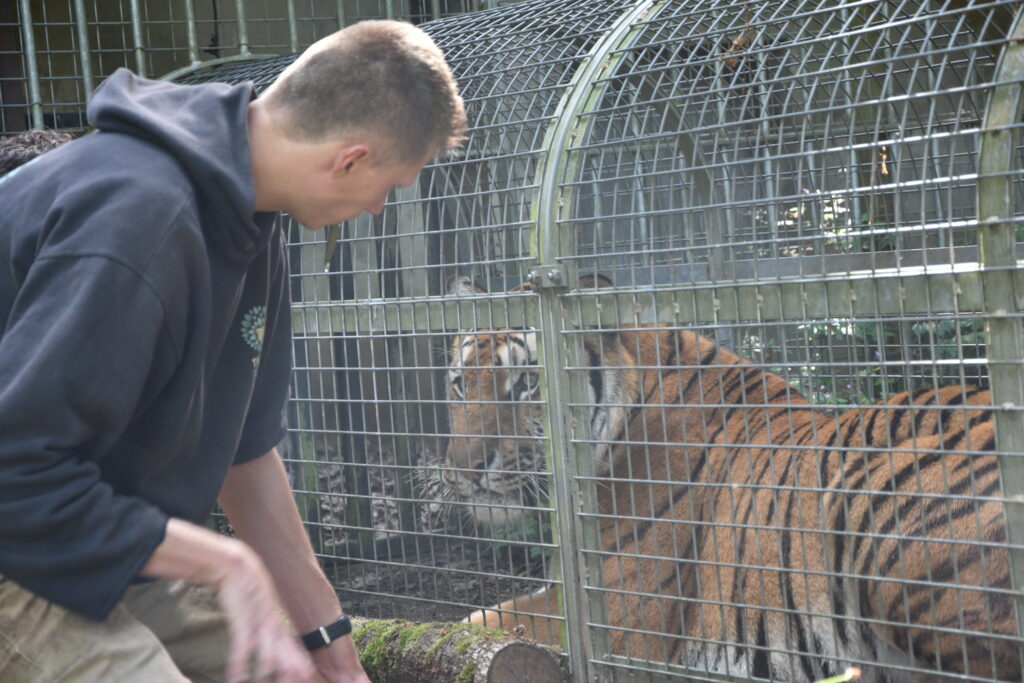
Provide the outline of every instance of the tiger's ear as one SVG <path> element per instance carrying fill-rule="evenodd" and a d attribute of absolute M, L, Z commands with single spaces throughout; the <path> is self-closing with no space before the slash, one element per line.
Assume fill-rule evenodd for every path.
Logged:
<path fill-rule="evenodd" d="M 586 289 L 609 288 L 614 287 L 614 284 L 611 279 L 603 275 L 597 274 L 586 274 L 580 276 L 578 282 L 579 289 Z"/>
<path fill-rule="evenodd" d="M 468 277 L 464 275 L 457 275 L 448 277 L 445 284 L 445 290 L 448 295 L 455 296 L 467 296 L 488 293 L 478 286 Z"/>

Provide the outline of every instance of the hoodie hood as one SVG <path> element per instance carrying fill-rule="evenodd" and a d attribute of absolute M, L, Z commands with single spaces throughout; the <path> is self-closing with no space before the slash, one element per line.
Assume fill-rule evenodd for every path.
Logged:
<path fill-rule="evenodd" d="M 255 195 L 246 122 L 248 105 L 256 95 L 252 83 L 237 84 L 211 83 L 195 86 L 187 86 L 141 78 L 121 67 L 105 80 L 95 92 L 86 109 L 90 124 L 100 131 L 125 134 L 151 142 L 173 155 L 192 179 L 203 213 L 203 228 L 209 238 L 233 251 L 250 255 L 268 241 L 274 214 L 255 213 Z"/>

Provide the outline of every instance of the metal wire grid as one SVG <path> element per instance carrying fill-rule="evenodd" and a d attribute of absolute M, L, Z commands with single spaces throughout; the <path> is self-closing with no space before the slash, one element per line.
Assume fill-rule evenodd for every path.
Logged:
<path fill-rule="evenodd" d="M 813 678 L 811 674 L 852 660 L 870 676 L 919 674 L 935 663 L 928 648 L 945 648 L 941 665 L 970 669 L 964 680 L 1008 680 L 993 657 L 970 658 L 986 644 L 1021 641 L 1000 615 L 1016 598 L 995 576 L 975 580 L 971 562 L 953 553 L 952 570 L 906 559 L 916 542 L 938 555 L 954 547 L 996 563 L 1004 547 L 1020 554 L 1014 487 L 1019 485 L 1022 329 L 1016 231 L 1022 219 L 1021 74 L 1017 2 L 644 2 L 527 3 L 426 25 L 451 60 L 466 98 L 473 131 L 462 153 L 429 167 L 416 187 L 398 191 L 381 216 L 349 222 L 325 273 L 323 237 L 293 229 L 296 366 L 288 460 L 318 551 L 350 610 L 368 615 L 447 619 L 544 587 L 565 587 L 565 645 L 577 677 Z M 670 402 L 672 375 L 724 369 L 669 353 L 643 358 L 650 396 L 618 399 L 630 411 L 646 400 L 648 412 L 616 441 L 593 431 L 592 350 L 607 371 L 630 368 L 613 349 L 637 324 L 701 333 L 785 381 L 833 425 L 844 408 L 886 400 L 899 392 L 965 384 L 992 388 L 981 406 L 995 413 L 1004 492 L 981 492 L 979 475 L 957 488 L 947 467 L 937 487 L 911 478 L 902 511 L 959 501 L 973 520 L 993 501 L 1005 509 L 1010 541 L 951 538 L 949 521 L 930 536 L 888 528 L 882 513 L 897 495 L 876 491 L 877 508 L 856 531 L 830 526 L 821 501 L 856 487 L 772 472 L 766 479 L 722 481 L 679 473 L 680 453 L 710 448 L 715 425 L 705 419 L 683 434 L 669 432 L 688 416 L 726 407 L 722 385 Z M 511 329 L 538 344 L 539 393 L 512 399 L 498 379 L 506 368 L 482 345 L 459 399 L 444 368 L 457 330 Z M 923 622 L 909 660 L 847 649 L 848 627 L 896 632 L 917 618 L 922 590 L 930 608 L 952 594 L 962 602 L 957 624 Z M 906 546 L 880 582 L 882 562 L 847 569 L 816 565 L 814 553 L 779 549 L 817 536 L 860 545 L 877 557 L 894 538 Z M 828 582 L 896 588 L 889 613 L 843 612 L 817 601 Z M 511 433 L 524 448 L 523 460 L 459 460 L 457 445 Z M 683 480 L 719 496 L 714 520 L 646 501 L 652 491 L 684 502 Z M 797 447 L 785 422 L 803 409 L 790 406 L 782 415 L 772 455 L 824 459 L 820 440 Z M 271 80 L 285 60 L 232 67 L 195 78 Z M 956 449 L 911 427 L 910 449 L 953 458 L 980 450 L 975 442 Z M 780 510 L 787 503 L 819 513 L 778 523 L 742 501 L 755 491 Z M 503 626 L 518 619 L 530 635 L 547 635 L 525 599 L 500 616 Z M 494 294 L 443 296 L 447 277 L 467 274 Z M 758 635 L 760 614 L 774 626 L 810 625 L 808 639 Z M 513 407 L 543 423 L 543 433 L 524 434 L 501 410 Z M 866 458 L 909 447 L 885 439 L 847 449 Z M 966 408 L 924 408 L 911 425 L 965 415 Z M 711 556 L 685 555 L 697 532 L 718 541 Z M 576 287 L 576 274 L 597 272 L 611 278 L 612 288 Z M 627 566 L 667 572 L 657 587 L 622 569 Z M 729 577 L 743 575 L 761 594 L 728 593 Z M 628 466 L 607 465 L 608 445 L 632 451 Z M 481 482 L 477 496 L 451 494 L 454 479 Z M 781 568 L 788 568 L 789 592 L 770 598 Z M 529 278 L 535 293 L 501 293 Z M 653 535 L 662 542 L 641 551 L 630 543 Z M 850 520 L 861 514 L 852 496 L 841 508 Z M 619 528 L 615 542 L 601 541 L 601 526 Z M 554 502 L 561 513 L 549 520 L 544 508 Z M 517 482 L 505 496 L 484 493 Z M 752 394 L 748 409 L 767 401 Z"/>
<path fill-rule="evenodd" d="M 349 609 L 375 616 L 395 616 L 394 596 L 402 596 L 401 614 L 429 619 L 460 618 L 475 607 L 557 583 L 548 501 L 537 494 L 549 485 L 543 462 L 515 463 L 493 476 L 516 482 L 519 491 L 500 501 L 444 500 L 443 474 L 468 470 L 443 464 L 451 412 L 476 410 L 477 404 L 448 400 L 443 370 L 452 333 L 460 329 L 517 328 L 536 325 L 536 302 L 527 295 L 483 297 L 478 305 L 423 305 L 424 298 L 441 296 L 447 276 L 467 273 L 483 284 L 521 282 L 527 274 L 538 161 L 560 99 L 585 53 L 629 3 L 589 2 L 570 6 L 530 3 L 478 14 L 472 23 L 457 17 L 426 25 L 448 59 L 459 80 L 471 125 L 470 137 L 458 154 L 428 168 L 417 187 L 399 189 L 380 217 L 366 217 L 345 223 L 337 252 L 323 274 L 323 236 L 295 232 L 297 376 L 293 402 L 297 426 L 290 460 L 302 474 L 298 487 L 321 520 L 324 544 L 319 548 Z M 482 434 L 483 426 L 469 418 L 467 439 Z M 512 529 L 498 523 L 511 513 L 519 518 Z M 397 495 L 384 502 L 381 489 L 392 486 Z M 538 453 L 546 437 L 533 437 Z M 331 500 L 338 511 L 326 517 Z"/>
<path fill-rule="evenodd" d="M 651 3 L 653 14 L 601 54 L 605 62 L 573 102 L 574 134 L 557 163 L 557 229 L 570 248 L 540 259 L 569 265 L 567 272 L 602 273 L 614 281 L 614 296 L 587 286 L 558 302 L 578 329 L 567 331 L 567 385 L 588 386 L 595 344 L 605 350 L 607 368 L 629 370 L 608 339 L 630 339 L 632 326 L 660 322 L 676 330 L 699 330 L 800 390 L 819 414 L 949 384 L 996 386 L 984 333 L 993 305 L 980 295 L 978 234 L 986 117 L 992 88 L 1009 80 L 1019 89 L 1022 73 L 996 72 L 1020 3 L 783 3 Z M 645 357 L 654 383 L 626 401 L 629 410 L 649 409 L 614 442 L 631 455 L 608 473 L 592 461 L 606 443 L 586 429 L 574 429 L 576 490 L 593 498 L 582 506 L 583 574 L 591 605 L 586 616 L 591 672 L 603 676 L 659 671 L 714 681 L 716 675 L 814 679 L 849 661 L 880 677 L 879 660 L 893 674 L 922 675 L 929 666 L 963 672 L 973 681 L 1020 677 L 1019 658 L 999 672 L 995 654 L 985 660 L 986 643 L 1020 642 L 1015 620 L 999 621 L 1016 596 L 994 575 L 970 578 L 970 553 L 988 559 L 1000 545 L 981 534 L 958 538 L 953 526 L 898 532 L 879 509 L 857 532 L 836 530 L 824 511 L 808 516 L 798 509 L 803 499 L 829 499 L 828 480 L 806 480 L 788 470 L 809 456 L 826 459 L 823 437 L 792 457 L 801 407 L 791 408 L 771 447 L 711 451 L 716 457 L 777 465 L 759 479 L 739 465 L 734 479 L 695 475 L 686 489 L 669 484 L 682 458 L 687 474 L 700 471 L 724 412 L 739 410 L 708 385 L 702 394 L 673 396 L 680 375 L 711 381 L 720 361 L 682 357 L 664 348 L 660 357 Z M 895 533 L 906 546 L 965 547 L 915 569 L 909 549 L 891 566 L 852 571 L 778 548 L 804 541 L 807 529 L 817 529 L 880 555 Z M 879 499 L 906 497 L 933 511 L 953 496 L 964 503 L 961 514 L 977 515 L 993 500 L 1011 512 L 1015 485 L 1004 476 L 1005 498 L 974 481 L 961 482 L 946 468 L 939 482 L 907 481 L 901 494 L 874 492 Z M 835 585 L 900 583 L 902 609 L 849 611 L 814 598 L 823 574 Z M 910 658 L 889 660 L 867 646 L 859 651 L 829 618 L 836 614 L 892 635 Z M 915 467 L 924 472 L 930 450 L 952 459 L 951 435 L 930 446 L 922 434 L 909 445 L 886 441 L 847 449 L 847 458 L 916 447 Z M 952 593 L 961 601 L 959 623 L 931 621 L 910 606 L 927 594 L 933 606 Z M 1010 223 L 1003 235 L 1013 270 L 1019 195 L 990 220 Z M 586 425 L 602 408 L 601 397 L 582 393 L 572 401 L 573 425 Z M 1006 472 L 1019 461 L 1020 445 L 1006 438 L 997 452 Z M 1000 180 L 1019 189 L 1022 174 L 1019 149 Z M 1020 374 L 1020 346 L 999 369 Z M 1010 312 L 1010 338 L 1020 341 L 1020 315 Z M 586 532 L 618 525 L 619 541 Z M 760 394 L 743 398 L 750 413 L 770 398 Z M 918 410 L 915 425 L 944 408 Z M 671 430 L 690 415 L 688 436 Z M 910 515 L 911 503 L 902 503 L 887 513 Z M 967 442 L 962 452 L 973 455 L 982 446 Z M 702 501 L 718 511 L 694 513 Z M 760 596 L 742 586 L 760 583 Z M 1008 129 L 1021 126 L 1017 109 Z"/>
<path fill-rule="evenodd" d="M 588 242 L 573 251 L 589 269 L 619 266 L 634 284 L 794 276 L 973 260 L 968 249 L 958 258 L 956 247 L 973 243 L 977 135 L 1000 39 L 997 20 L 1011 18 L 1006 7 L 988 5 L 930 17 L 927 3 L 855 3 L 786 3 L 786 15 L 764 8 L 755 13 L 747 3 L 687 5 L 685 22 L 674 16 L 648 27 L 629 48 L 611 55 L 622 75 L 611 73 L 594 86 L 608 90 L 601 104 L 588 114 L 593 129 L 581 156 L 573 223 Z M 956 41 L 969 15 L 982 23 L 977 30 L 991 34 L 987 42 L 965 45 Z M 756 34 L 758 44 L 736 55 L 727 54 L 733 41 Z M 651 273 L 652 253 L 681 267 Z M 729 272 L 715 271 L 715 264 L 729 262 Z"/>
<path fill-rule="evenodd" d="M 157 77 L 184 72 L 212 64 L 296 52 L 349 23 L 370 18 L 392 18 L 420 22 L 479 8 L 476 3 L 453 0 L 182 0 L 176 2 L 72 0 L 18 1 L 0 6 L 0 135 L 35 127 L 82 129 L 86 123 L 83 109 L 94 87 L 117 68 L 125 66 L 144 76 Z"/>

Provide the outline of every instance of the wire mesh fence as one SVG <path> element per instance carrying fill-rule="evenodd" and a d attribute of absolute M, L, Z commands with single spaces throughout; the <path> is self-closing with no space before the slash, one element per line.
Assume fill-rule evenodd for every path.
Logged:
<path fill-rule="evenodd" d="M 372 617 L 475 619 L 562 646 L 577 680 L 819 680 L 857 666 L 867 680 L 1015 681 L 1021 678 L 1024 499 L 1024 355 L 1022 241 L 1024 34 L 1020 1 L 788 0 L 783 2 L 615 0 L 526 2 L 423 24 L 448 56 L 466 99 L 472 132 L 462 151 L 428 166 L 415 186 L 396 191 L 382 214 L 349 221 L 325 271 L 325 237 L 290 226 L 296 372 L 286 458 L 316 550 L 350 611 Z M 181 79 L 271 82 L 291 57 L 207 69 Z"/>
<path fill-rule="evenodd" d="M 201 0 L 157 2 L 150 0 L 12 0 L 0 4 L 0 135 L 41 127 L 77 130 L 86 127 L 85 104 L 94 87 L 119 67 L 126 67 L 143 76 L 163 77 L 219 63 L 295 53 L 343 26 L 365 19 L 392 18 L 416 23 L 500 5 L 498 0 Z"/>
<path fill-rule="evenodd" d="M 868 680 L 909 680 L 939 672 L 966 680 L 1019 680 L 1020 486 L 1022 356 L 1019 271 L 1021 82 L 1019 2 L 652 2 L 529 3 L 426 25 L 453 64 L 466 98 L 473 131 L 463 151 L 428 168 L 416 187 L 398 192 L 381 216 L 346 223 L 337 256 L 322 274 L 323 238 L 294 231 L 296 380 L 290 462 L 318 549 L 350 608 L 374 616 L 472 617 L 563 646 L 579 679 L 647 678 L 817 680 L 858 665 Z"/>

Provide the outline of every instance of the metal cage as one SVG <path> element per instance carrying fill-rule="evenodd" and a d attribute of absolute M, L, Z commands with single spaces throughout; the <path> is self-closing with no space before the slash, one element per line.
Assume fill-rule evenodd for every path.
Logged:
<path fill-rule="evenodd" d="M 297 52 L 342 26 L 370 17 L 400 19 L 417 23 L 454 14 L 497 6 L 498 0 L 250 0 L 175 0 L 171 3 L 142 0 L 9 0 L 0 4 L 0 135 L 44 127 L 78 130 L 86 125 L 84 107 L 95 85 L 119 67 L 126 67 L 145 77 L 173 77 L 218 64 Z"/>
<path fill-rule="evenodd" d="M 1012 0 L 788 0 L 768 3 L 716 0 L 544 0 L 423 24 L 451 60 L 466 100 L 472 131 L 462 151 L 428 166 L 416 186 L 398 190 L 381 215 L 348 222 L 325 272 L 325 237 L 291 227 L 296 371 L 287 459 L 316 549 L 349 610 L 369 616 L 453 620 L 479 608 L 478 619 L 562 646 L 576 679 L 817 680 L 858 666 L 867 680 L 910 680 L 937 674 L 970 681 L 1021 680 L 1024 499 L 1024 379 L 1021 137 L 1024 40 L 1020 3 Z M 290 58 L 225 67 L 192 78 L 270 82 Z"/>

